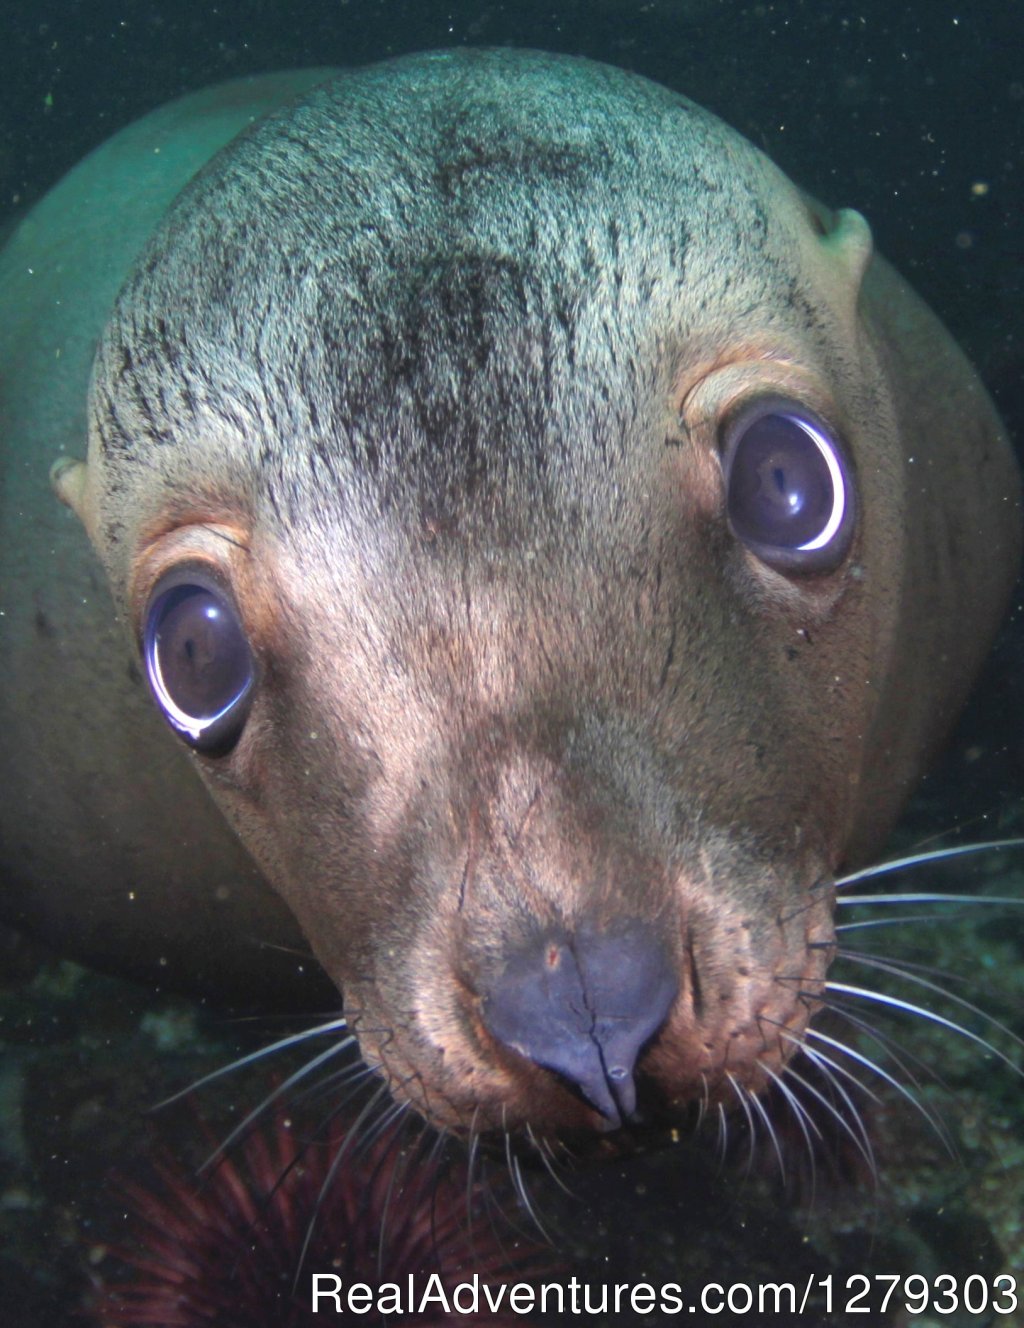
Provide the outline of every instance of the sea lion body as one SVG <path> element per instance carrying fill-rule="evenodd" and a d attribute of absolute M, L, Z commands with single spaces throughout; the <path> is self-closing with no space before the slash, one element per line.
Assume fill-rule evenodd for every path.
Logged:
<path fill-rule="evenodd" d="M 87 436 L 88 385 L 96 343 L 131 264 L 176 195 L 211 155 L 268 110 L 327 77 L 329 70 L 310 70 L 226 83 L 162 107 L 107 141 L 71 172 L 24 219 L 0 254 L 0 449 L 0 527 L 4 535 L 0 670 L 5 741 L 0 747 L 4 889 L 0 891 L 0 917 L 44 936 L 87 961 L 141 978 L 219 991 L 245 1001 L 258 955 L 264 985 L 281 999 L 295 982 L 295 948 L 307 949 L 290 916 L 263 882 L 155 715 L 112 608 L 102 568 L 84 542 L 73 514 L 52 501 L 43 472 L 60 452 L 79 453 Z M 260 945 L 276 936 L 289 954 Z"/>
<path fill-rule="evenodd" d="M 525 53 L 457 51 L 417 57 L 343 75 L 275 111 L 212 160 L 159 221 L 101 327 L 89 401 L 89 464 L 60 464 L 54 482 L 86 526 L 152 687 L 180 737 L 155 734 L 123 652 L 86 646 L 75 593 L 27 644 L 32 614 L 69 561 L 29 554 L 9 632 L 19 737 L 12 756 L 26 790 L 5 807 L 4 841 L 17 845 L 6 911 L 53 935 L 89 927 L 88 952 L 163 958 L 170 981 L 217 958 L 263 982 L 266 945 L 292 941 L 256 874 L 234 875 L 228 842 L 205 806 L 180 803 L 180 742 L 257 865 L 292 911 L 394 1091 L 446 1126 L 602 1127 L 763 1086 L 793 1054 L 832 953 L 832 874 L 877 848 L 962 700 L 1004 608 L 1019 554 L 1018 481 L 1005 438 L 984 391 L 940 324 L 872 250 L 864 220 L 814 205 L 749 144 L 681 96 L 590 62 Z M 819 534 L 779 535 L 804 506 L 797 472 L 825 502 Z M 5 519 L 4 548 L 76 536 L 27 529 L 32 498 Z M 47 451 L 77 450 L 77 379 Z M 191 923 L 192 900 L 210 898 L 236 940 Z M 22 448 L 30 427 L 5 405 L 7 442 Z M 188 706 L 214 676 L 201 724 Z M 179 835 L 187 880 L 170 879 Z M 18 340 L 3 347 L 5 367 L 25 353 Z"/>

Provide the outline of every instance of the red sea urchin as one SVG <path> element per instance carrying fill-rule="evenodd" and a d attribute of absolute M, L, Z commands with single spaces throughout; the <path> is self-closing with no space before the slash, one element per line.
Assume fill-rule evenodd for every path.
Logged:
<path fill-rule="evenodd" d="M 514 1283 L 534 1284 L 554 1267 L 543 1248 L 518 1236 L 486 1210 L 483 1186 L 471 1181 L 465 1164 L 444 1165 L 422 1136 L 408 1142 L 394 1125 L 370 1145 L 359 1144 L 339 1125 L 310 1142 L 281 1113 L 267 1130 L 256 1130 L 202 1182 L 166 1158 L 154 1164 L 158 1183 L 151 1189 L 132 1181 L 120 1184 L 132 1230 L 128 1240 L 111 1252 L 131 1270 L 126 1280 L 103 1286 L 94 1313 L 101 1328 L 286 1328 L 354 1322 L 355 1302 L 341 1301 L 342 1313 L 325 1292 L 340 1286 L 342 1296 L 363 1283 L 361 1323 L 401 1322 L 404 1328 L 449 1325 L 504 1325 L 525 1320 L 508 1309 Z M 485 1196 L 504 1205 L 504 1191 Z M 321 1294 L 313 1309 L 314 1274 Z"/>

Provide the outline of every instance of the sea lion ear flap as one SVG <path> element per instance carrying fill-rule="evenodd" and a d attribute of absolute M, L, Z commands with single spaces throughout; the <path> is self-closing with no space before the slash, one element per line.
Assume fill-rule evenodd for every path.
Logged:
<path fill-rule="evenodd" d="M 49 474 L 50 482 L 58 498 L 75 512 L 85 528 L 91 542 L 95 545 L 95 512 L 91 489 L 88 483 L 88 463 L 62 456 L 51 466 Z"/>
<path fill-rule="evenodd" d="M 855 308 L 859 295 L 861 284 L 873 253 L 873 241 L 869 224 L 860 213 L 852 209 L 842 209 L 832 215 L 825 224 L 820 240 L 837 286 L 845 291 Z M 820 211 L 814 210 L 819 222 L 823 221 Z"/>

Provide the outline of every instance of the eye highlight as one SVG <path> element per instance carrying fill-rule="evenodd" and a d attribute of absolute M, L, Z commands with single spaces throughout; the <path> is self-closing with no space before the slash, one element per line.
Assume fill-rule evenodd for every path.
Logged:
<path fill-rule="evenodd" d="M 839 565 L 849 550 L 855 525 L 855 489 L 851 469 L 842 447 L 828 428 L 805 407 L 780 399 L 763 400 L 740 412 L 726 427 L 723 450 L 727 516 L 732 533 L 762 561 L 784 573 L 832 571 Z"/>
<path fill-rule="evenodd" d="M 180 568 L 161 579 L 153 590 L 147 607 L 143 631 L 143 661 L 151 691 L 167 722 L 191 747 L 210 755 L 225 755 L 238 742 L 249 711 L 255 671 L 250 647 L 233 603 L 213 577 L 195 568 Z"/>

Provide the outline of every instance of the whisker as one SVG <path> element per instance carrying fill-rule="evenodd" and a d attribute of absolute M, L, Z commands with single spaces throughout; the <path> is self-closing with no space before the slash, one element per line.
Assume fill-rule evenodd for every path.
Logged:
<path fill-rule="evenodd" d="M 732 1087 L 746 1118 L 748 1127 L 749 1151 L 746 1172 L 748 1177 L 753 1168 L 756 1130 L 754 1119 L 750 1106 L 747 1100 L 747 1095 L 731 1072 L 726 1072 L 725 1077 Z"/>
<path fill-rule="evenodd" d="M 202 1077 L 157 1104 L 151 1110 L 161 1110 L 179 1101 L 194 1091 L 231 1073 L 309 1039 L 348 1028 L 348 1021 L 343 1017 L 339 1017 L 279 1040 L 233 1061 Z M 338 1044 L 339 1048 L 355 1045 L 355 1036 L 350 1034 Z"/>
<path fill-rule="evenodd" d="M 357 1160 L 368 1154 L 372 1149 L 374 1144 L 398 1121 L 404 1116 L 408 1118 L 411 1108 L 408 1101 L 387 1100 L 387 1105 L 378 1118 L 370 1123 L 365 1130 L 360 1133 L 355 1146 L 354 1158 Z"/>
<path fill-rule="evenodd" d="M 502 1131 L 507 1171 L 511 1178 L 512 1172 L 511 1135 L 507 1125 L 507 1113 L 506 1104 L 502 1102 Z"/>
<path fill-rule="evenodd" d="M 545 1240 L 550 1244 L 554 1243 L 537 1210 L 530 1196 L 528 1187 L 522 1173 L 518 1157 L 513 1152 L 512 1159 L 515 1188 L 527 1213 L 537 1229 Z"/>
<path fill-rule="evenodd" d="M 526 1240 L 535 1239 L 512 1219 L 506 1206 L 496 1200 L 486 1168 L 487 1159 L 479 1146 L 482 1136 L 477 1127 L 478 1108 L 474 1108 L 473 1119 L 470 1124 L 469 1155 L 466 1165 L 466 1211 L 470 1243 L 473 1243 L 473 1230 L 478 1202 L 490 1228 L 490 1234 L 509 1260 L 509 1253 L 505 1248 L 505 1238 L 510 1231 Z M 515 1172 L 511 1163 L 509 1130 L 503 1124 L 502 1129 L 505 1135 L 506 1165 L 510 1181 L 517 1197 L 523 1199 L 517 1185 L 523 1178 Z"/>
<path fill-rule="evenodd" d="M 310 1218 L 299 1254 L 292 1286 L 293 1294 L 296 1289 L 303 1269 L 321 1209 L 326 1196 L 333 1185 L 343 1160 L 358 1137 L 364 1120 L 376 1109 L 382 1098 L 386 1097 L 387 1087 L 382 1083 L 356 1118 L 331 1163 L 322 1184 Z M 398 1104 L 392 1104 L 392 1108 Z"/>
<path fill-rule="evenodd" d="M 1018 1076 L 1024 1077 L 1024 1071 L 1008 1056 L 986 1039 L 953 1020 L 927 1008 L 900 998 L 849 984 L 827 981 L 825 985 L 828 991 L 871 1001 L 889 1008 L 909 1013 L 946 1028 L 973 1042 L 987 1052 L 1000 1060 Z M 1007 1033 L 1016 1046 L 1024 1046 L 1024 1041 L 1008 1030 L 991 1016 L 986 1016 L 970 1003 L 939 988 L 923 979 L 907 974 L 906 979 L 939 992 L 951 1001 L 978 1013 L 995 1027 Z"/>
<path fill-rule="evenodd" d="M 813 1162 L 813 1147 L 808 1129 L 812 1130 L 822 1142 L 821 1131 L 802 1103 L 785 1082 L 785 1076 L 763 1064 L 762 1068 L 767 1073 L 786 1100 L 796 1121 L 802 1132 Z"/>
<path fill-rule="evenodd" d="M 507 1115 L 504 1103 L 502 1109 L 502 1129 L 507 1172 L 512 1182 L 515 1194 L 521 1206 L 527 1213 L 531 1212 L 529 1200 L 524 1190 L 523 1177 L 512 1147 L 513 1138 L 512 1133 L 507 1124 Z M 538 1223 L 538 1227 L 545 1239 L 549 1239 L 542 1225 Z"/>
<path fill-rule="evenodd" d="M 326 1075 L 318 1081 L 305 1087 L 291 1099 L 296 1104 L 314 1105 L 325 1097 L 331 1097 L 333 1109 L 347 1106 L 355 1097 L 365 1082 L 374 1078 L 378 1072 L 378 1068 L 359 1061 Z M 342 1097 L 337 1096 L 339 1090 L 345 1090 Z"/>
<path fill-rule="evenodd" d="M 707 1078 L 703 1070 L 700 1075 L 702 1087 L 701 1097 L 698 1106 L 698 1112 L 695 1130 L 699 1131 L 702 1126 L 705 1119 L 709 1103 L 709 1094 Z"/>
<path fill-rule="evenodd" d="M 508 1129 L 506 1110 L 503 1103 L 502 1110 L 502 1130 L 504 1138 L 504 1147 L 507 1171 L 520 1205 L 532 1219 L 545 1240 L 552 1243 L 548 1233 L 536 1214 L 527 1193 L 521 1169 L 512 1148 L 512 1132 Z M 509 1218 L 511 1227 L 519 1234 L 525 1234 Z"/>
<path fill-rule="evenodd" d="M 757 1093 L 749 1092 L 750 1104 L 760 1117 L 770 1140 L 778 1164 L 781 1180 L 784 1185 L 787 1179 L 784 1159 L 777 1132 L 768 1112 Z"/>
<path fill-rule="evenodd" d="M 724 1106 L 719 1100 L 717 1104 L 718 1126 L 718 1166 L 720 1171 L 724 1165 L 727 1153 L 727 1146 L 728 1124 Z"/>
<path fill-rule="evenodd" d="M 400 1179 L 404 1179 L 405 1166 L 401 1162 L 401 1137 L 408 1127 L 411 1119 L 407 1112 L 393 1116 L 393 1121 L 397 1121 L 393 1159 L 383 1200 L 380 1207 L 380 1227 L 378 1236 L 377 1259 L 377 1276 L 382 1279 L 385 1274 L 384 1263 L 388 1222 L 396 1187 Z M 404 1108 L 408 1108 L 408 1103 L 402 1104 Z M 377 1137 L 383 1132 L 378 1130 Z M 364 1143 L 369 1144 L 368 1138 Z"/>
<path fill-rule="evenodd" d="M 817 1188 L 817 1172 L 815 1148 L 811 1136 L 811 1129 L 821 1142 L 823 1137 L 819 1128 L 797 1096 L 785 1081 L 784 1076 L 767 1065 L 761 1066 L 772 1080 L 776 1089 L 783 1097 L 803 1137 L 810 1174 L 810 1208 L 814 1210 Z"/>
<path fill-rule="evenodd" d="M 897 957 L 866 951 L 843 948 L 837 955 L 837 963 L 844 960 L 854 963 L 876 968 L 889 973 L 894 977 L 914 981 L 917 975 L 925 975 L 948 983 L 969 986 L 974 985 L 975 979 L 935 965 L 904 957 Z M 943 987 L 935 986 L 936 991 L 952 1000 L 959 1000 Z M 977 1012 L 987 1019 L 988 1015 L 978 1008 Z"/>
<path fill-rule="evenodd" d="M 871 879 L 903 869 L 952 859 L 963 856 L 989 851 L 1011 850 L 1024 847 L 1024 837 L 1014 837 L 949 847 L 943 849 L 920 852 L 862 869 L 837 879 L 835 883 L 837 890 L 858 881 Z"/>
<path fill-rule="evenodd" d="M 472 1238 L 472 1230 L 474 1222 L 473 1197 L 476 1179 L 476 1171 L 479 1159 L 479 1144 L 480 1138 L 477 1126 L 479 1111 L 479 1103 L 474 1108 L 469 1126 L 466 1155 L 466 1204 L 467 1228 Z"/>
<path fill-rule="evenodd" d="M 1024 898 L 1017 896 L 996 896 L 984 894 L 958 894 L 942 892 L 919 893 L 915 892 L 838 896 L 836 900 L 837 906 L 876 905 L 889 905 L 907 903 L 947 904 L 952 903 L 973 906 L 1024 907 Z"/>
<path fill-rule="evenodd" d="M 910 1067 L 909 1062 L 925 1073 L 930 1080 L 950 1095 L 952 1090 L 931 1063 L 894 1038 L 891 1034 L 884 1033 L 862 1017 L 837 1002 L 829 1006 L 830 1012 L 853 1026 L 861 1035 L 877 1045 L 917 1090 L 923 1087 L 922 1081 Z"/>
<path fill-rule="evenodd" d="M 425 1127 L 431 1130 L 433 1138 L 424 1160 L 417 1159 L 416 1164 L 432 1181 L 430 1216 L 431 1241 L 435 1250 L 458 1226 L 455 1211 L 451 1211 L 438 1213 L 438 1201 L 442 1182 L 444 1153 L 450 1139 L 449 1133 L 445 1127 Z M 422 1153 L 422 1142 L 425 1137 L 425 1128 L 419 1139 L 419 1146 Z"/>
<path fill-rule="evenodd" d="M 955 1157 L 956 1153 L 948 1133 L 940 1118 L 905 1085 L 875 1061 L 847 1044 L 829 1036 L 818 1029 L 810 1027 L 806 1030 L 806 1036 L 813 1037 L 853 1060 L 891 1086 L 927 1120 L 948 1151 Z M 882 1100 L 846 1067 L 836 1062 L 818 1049 L 814 1049 L 814 1055 L 820 1057 L 838 1072 L 847 1076 L 878 1105 Z M 811 1048 L 805 1048 L 810 1054 Z"/>
<path fill-rule="evenodd" d="M 825 1054 L 807 1045 L 807 1041 L 796 1036 L 779 1024 L 780 1036 L 792 1043 L 804 1054 L 825 1078 L 833 1091 L 839 1095 L 849 1113 L 849 1119 L 812 1083 L 796 1071 L 791 1061 L 784 1072 L 801 1084 L 832 1116 L 842 1129 L 846 1131 L 864 1158 L 877 1186 L 878 1176 L 873 1147 L 859 1108 L 836 1075 L 842 1076 L 874 1102 L 880 1103 L 880 1099 L 852 1072 Z M 815 1030 L 807 1028 L 805 1037 Z M 836 1043 L 841 1050 L 843 1044 Z"/>
<path fill-rule="evenodd" d="M 502 1129 L 507 1172 L 513 1184 L 514 1190 L 522 1208 L 529 1212 L 529 1201 L 523 1190 L 523 1178 L 513 1148 L 513 1135 L 507 1124 L 507 1113 L 504 1103 L 502 1109 Z"/>
<path fill-rule="evenodd" d="M 283 1144 L 279 1147 L 280 1167 L 276 1180 L 260 1201 L 259 1208 L 265 1214 L 276 1196 L 295 1168 L 300 1165 L 311 1142 L 327 1132 L 334 1120 L 345 1111 L 349 1097 L 340 1104 L 335 1104 L 330 1112 L 303 1142 L 293 1133 L 294 1142 L 290 1159 L 286 1158 Z M 222 1173 L 235 1190 L 240 1184 L 230 1166 L 227 1151 L 234 1141 L 234 1133 L 202 1164 L 202 1168 L 226 1168 Z M 335 1163 L 324 1183 L 306 1237 L 292 1288 L 297 1285 L 305 1252 L 312 1237 L 321 1203 L 338 1169 Z M 356 1129 L 362 1119 L 362 1114 L 354 1124 L 343 1145 L 344 1151 L 354 1139 Z M 259 1132 L 251 1131 L 246 1137 L 258 1146 L 262 1144 Z M 272 1096 L 253 1114 L 253 1118 L 273 1101 Z M 251 1225 L 255 1225 L 256 1217 L 254 1212 L 248 1219 Z M 341 1071 L 341 1076 L 330 1076 L 329 1080 L 341 1077 L 346 1073 Z M 349 1068 L 365 1070 L 363 1065 Z M 286 1128 L 283 1121 L 278 1128 Z"/>
<path fill-rule="evenodd" d="M 829 1067 L 826 1060 L 812 1049 L 801 1043 L 801 1049 L 822 1076 L 826 1079 L 832 1090 L 841 1097 L 849 1113 L 849 1117 L 814 1084 L 793 1067 L 792 1063 L 787 1065 L 785 1074 L 796 1082 L 819 1103 L 851 1141 L 864 1160 L 876 1186 L 878 1182 L 877 1167 L 869 1135 L 854 1101 L 836 1078 L 833 1069 L 838 1072 L 838 1067 Z"/>
<path fill-rule="evenodd" d="M 265 1026 L 294 1023 L 297 1017 L 295 1011 L 276 1011 L 270 1010 L 247 1014 L 226 1014 L 222 1021 L 225 1027 L 234 1028 L 253 1025 Z M 313 1020 L 330 1021 L 340 1017 L 335 1009 L 304 1012 L 303 1017 Z"/>
<path fill-rule="evenodd" d="M 796 1037 L 791 1036 L 791 1040 L 820 1067 L 823 1066 L 843 1077 L 877 1105 L 882 1105 L 882 1099 L 850 1069 L 818 1049 L 809 1047 L 806 1042 Z M 878 1066 L 867 1057 L 861 1056 L 839 1040 L 820 1035 L 819 1039 L 830 1043 L 842 1054 L 849 1054 L 860 1061 L 870 1070 L 879 1070 Z M 827 1074 L 829 1081 L 850 1108 L 859 1116 L 859 1109 L 833 1074 Z M 818 1035 L 820 1031 L 809 1027 L 805 1032 L 805 1038 L 812 1033 Z"/>
<path fill-rule="evenodd" d="M 504 1250 L 504 1235 L 510 1228 L 517 1234 L 521 1234 L 518 1227 L 512 1223 L 504 1206 L 495 1199 L 487 1172 L 486 1158 L 479 1150 L 480 1133 L 475 1129 L 476 1111 L 474 1111 L 474 1136 L 472 1140 L 472 1159 L 468 1169 L 470 1177 L 475 1165 L 479 1162 L 479 1176 L 475 1185 L 470 1185 L 467 1189 L 468 1228 L 471 1233 L 476 1211 L 473 1200 L 475 1196 L 479 1196 L 482 1208 L 492 1235 L 500 1247 Z M 497 1218 L 501 1220 L 505 1231 L 499 1230 Z M 509 1173 L 509 1178 L 514 1186 L 514 1181 Z"/>
<path fill-rule="evenodd" d="M 212 1154 L 201 1164 L 200 1171 L 207 1169 L 216 1159 L 224 1155 L 261 1115 L 293 1087 L 328 1061 L 343 1052 L 354 1039 L 343 1039 L 340 1043 L 327 1049 L 301 1067 L 274 1089 L 234 1127 Z"/>
<path fill-rule="evenodd" d="M 534 1134 L 531 1125 L 526 1123 L 526 1134 L 540 1159 L 547 1173 L 559 1189 L 568 1197 L 574 1199 L 576 1196 L 569 1186 L 562 1180 L 549 1144 L 545 1139 L 538 1140 Z"/>
<path fill-rule="evenodd" d="M 948 926 L 950 922 L 965 915 L 958 912 L 952 915 L 948 913 L 932 913 L 908 914 L 891 917 L 865 919 L 835 925 L 836 936 L 854 931 L 885 927 L 894 927 L 902 925 L 924 926 L 937 924 Z M 842 946 L 837 946 L 837 954 L 840 958 L 845 951 Z"/>

